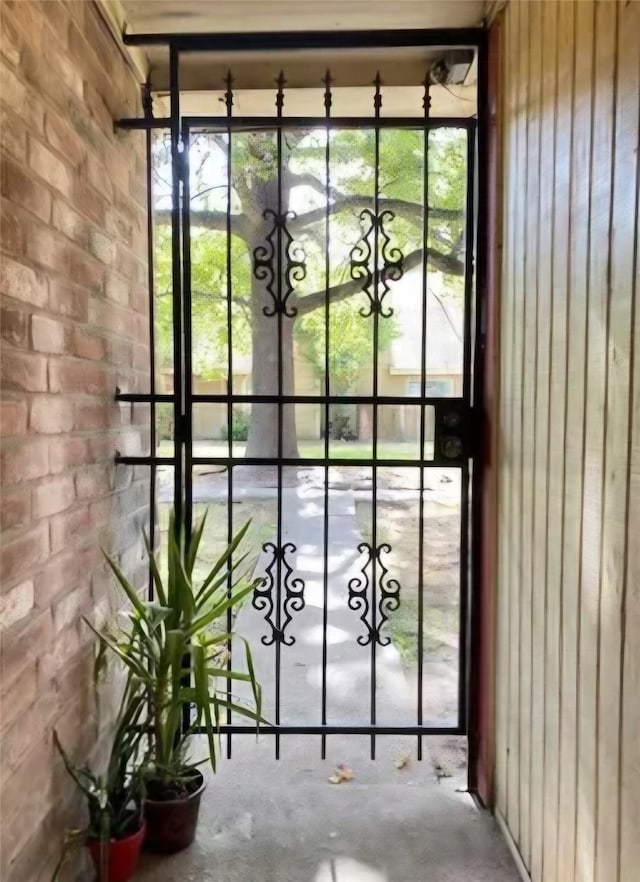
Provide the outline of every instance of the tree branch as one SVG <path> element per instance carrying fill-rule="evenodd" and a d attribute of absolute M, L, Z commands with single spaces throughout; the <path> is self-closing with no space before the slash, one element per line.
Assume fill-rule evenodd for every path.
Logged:
<path fill-rule="evenodd" d="M 423 218 L 423 205 L 399 199 L 380 198 L 378 202 L 380 210 L 390 210 L 421 225 Z M 219 231 L 227 231 L 227 216 L 225 212 L 191 209 L 190 214 L 192 226 Z M 305 213 L 288 222 L 288 230 L 293 235 L 298 235 L 308 227 L 325 219 L 327 212 L 325 206 Z M 372 199 L 361 195 L 349 196 L 342 195 L 329 205 L 328 211 L 330 216 L 349 208 L 356 210 L 372 206 Z M 245 214 L 231 214 L 231 232 L 246 240 L 250 241 L 249 220 Z M 429 218 L 439 220 L 461 220 L 465 211 L 439 208 L 429 208 Z M 155 222 L 168 226 L 171 222 L 171 212 L 168 208 L 154 212 Z"/>
<path fill-rule="evenodd" d="M 228 302 L 228 295 L 224 292 L 219 293 L 209 290 L 195 289 L 191 291 L 194 299 L 197 297 L 204 298 L 210 298 L 224 302 Z M 235 294 L 233 293 L 232 298 L 233 303 L 246 308 L 250 307 L 251 304 L 249 299 Z"/>
<path fill-rule="evenodd" d="M 423 205 L 399 199 L 383 198 L 378 199 L 379 210 L 390 210 L 417 223 L 423 223 Z M 330 216 L 348 208 L 359 209 L 372 207 L 374 199 L 360 195 L 348 196 L 341 195 L 327 208 Z M 321 208 L 313 209 L 297 217 L 288 224 L 289 233 L 296 234 L 307 227 L 325 219 L 327 214 L 326 206 Z M 460 210 L 437 208 L 429 208 L 429 218 L 439 220 L 461 220 L 464 216 L 464 211 Z"/>
<path fill-rule="evenodd" d="M 191 227 L 200 227 L 209 230 L 227 232 L 227 212 L 199 210 L 190 210 Z M 232 214 L 230 220 L 231 232 L 247 240 L 249 239 L 248 218 L 243 214 Z M 162 209 L 154 212 L 153 216 L 156 223 L 163 225 L 171 225 L 171 209 Z"/>
<path fill-rule="evenodd" d="M 445 316 L 449 324 L 458 340 L 462 343 L 462 338 L 459 332 L 451 318 L 447 309 L 443 301 L 433 289 L 429 286 L 429 291 L 436 300 Z"/>
<path fill-rule="evenodd" d="M 463 228 L 460 232 L 458 237 L 456 241 L 452 246 L 450 252 L 453 255 L 458 255 L 464 250 L 465 242 L 465 238 L 466 230 Z"/>
<path fill-rule="evenodd" d="M 206 298 L 210 297 L 222 301 L 227 302 L 229 296 L 225 293 L 216 293 L 211 291 L 198 289 L 192 289 L 192 295 L 194 299 L 198 297 Z M 249 298 L 241 297 L 234 294 L 232 298 L 234 304 L 238 305 L 245 309 L 249 308 L 251 304 Z M 173 291 L 170 289 L 156 294 L 156 300 L 163 298 L 169 298 L 173 296 Z"/>
<path fill-rule="evenodd" d="M 194 139 L 196 143 L 208 145 L 209 144 L 214 144 L 220 151 L 226 155 L 228 147 L 223 135 L 208 132 L 198 134 Z"/>
<path fill-rule="evenodd" d="M 301 173 L 297 173 L 289 172 L 289 181 L 291 186 L 307 186 L 323 196 L 326 196 L 327 190 L 326 183 L 322 181 L 313 174 L 309 172 Z M 336 200 L 344 198 L 344 194 L 340 191 L 333 187 L 329 187 L 328 190 L 329 197 Z"/>
<path fill-rule="evenodd" d="M 317 291 L 310 295 L 295 299 L 291 304 L 295 307 L 300 315 L 306 314 L 324 305 L 328 296 L 330 303 L 339 302 L 356 294 L 362 290 L 362 279 L 356 279 L 331 287 L 328 292 L 324 290 Z M 441 253 L 429 248 L 427 252 L 427 261 L 435 270 L 451 275 L 464 275 L 464 264 L 454 256 Z M 403 269 L 405 274 L 412 269 L 421 265 L 423 261 L 423 249 L 418 249 L 405 256 L 403 262 Z"/>

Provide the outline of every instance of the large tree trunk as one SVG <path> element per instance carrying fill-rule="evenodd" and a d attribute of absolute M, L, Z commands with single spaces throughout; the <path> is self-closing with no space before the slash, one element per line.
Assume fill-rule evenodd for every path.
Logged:
<path fill-rule="evenodd" d="M 253 279 L 252 292 L 252 395 L 290 395 L 294 393 L 293 328 L 295 319 L 284 316 L 280 319 L 277 314 L 265 316 L 263 307 L 273 308 L 273 300 L 260 281 Z M 251 410 L 251 418 L 246 453 L 249 457 L 277 457 L 279 453 L 279 404 L 253 403 Z M 283 457 L 298 458 L 298 450 L 294 405 L 280 405 L 282 409 L 282 436 L 281 451 Z M 278 356 L 279 346 L 282 354 L 280 360 Z M 281 320 L 281 334 L 277 331 Z M 279 371 L 281 367 L 281 385 L 279 381 Z"/>
<path fill-rule="evenodd" d="M 286 256 L 273 230 L 273 219 L 266 210 L 275 211 L 279 203 L 286 208 L 289 204 L 289 188 L 283 183 L 286 176 L 286 160 L 285 156 L 279 194 L 278 169 L 273 167 L 272 174 L 252 181 L 252 186 L 246 189 L 243 207 L 251 221 L 252 241 L 248 242 L 252 263 L 251 315 L 252 349 L 252 394 L 276 396 L 294 394 L 293 327 L 295 319 L 277 313 L 269 284 L 274 296 L 282 286 L 272 273 L 285 272 Z M 254 403 L 251 408 L 251 416 L 246 456 L 276 458 L 280 454 L 286 458 L 298 458 L 298 450 L 295 419 L 295 406 L 279 403 Z M 256 247 L 263 250 L 261 255 L 268 262 L 263 268 L 265 279 L 255 277 L 255 259 Z M 273 144 L 267 140 L 266 147 L 273 157 Z M 270 240 L 276 251 L 269 261 Z"/>

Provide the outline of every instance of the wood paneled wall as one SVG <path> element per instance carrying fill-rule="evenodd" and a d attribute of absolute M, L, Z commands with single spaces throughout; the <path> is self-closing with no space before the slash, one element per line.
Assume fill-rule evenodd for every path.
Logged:
<path fill-rule="evenodd" d="M 510 0 L 502 17 L 503 245 L 500 305 L 501 349 L 499 431 L 497 676 L 496 681 L 496 804 L 535 882 L 636 882 L 640 875 L 640 311 L 638 307 L 638 257 L 640 62 L 640 2 L 633 1 Z"/>

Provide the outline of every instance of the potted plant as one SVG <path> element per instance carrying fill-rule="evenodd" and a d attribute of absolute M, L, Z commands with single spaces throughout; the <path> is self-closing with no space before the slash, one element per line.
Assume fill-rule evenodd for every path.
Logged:
<path fill-rule="evenodd" d="M 194 569 L 206 520 L 206 513 L 186 542 L 184 525 L 177 525 L 173 513 L 169 524 L 167 577 L 163 580 L 156 557 L 144 536 L 155 588 L 155 600 L 144 602 L 113 560 L 106 558 L 130 605 L 123 624 L 117 633 L 98 632 L 103 653 L 112 652 L 119 658 L 144 699 L 147 717 L 148 760 L 143 771 L 145 794 L 146 845 L 152 850 L 174 853 L 188 846 L 194 839 L 204 778 L 190 754 L 193 734 L 203 731 L 207 736 L 208 760 L 215 773 L 218 733 L 222 717 L 231 712 L 253 720 L 258 725 L 261 720 L 261 688 L 256 681 L 249 644 L 238 637 L 244 647 L 245 671 L 231 670 L 226 650 L 233 636 L 226 630 L 227 611 L 238 607 L 253 592 L 259 580 L 249 581 L 238 573 L 248 555 L 234 555 L 250 524 L 239 531 L 202 581 L 194 585 Z M 250 688 L 250 701 L 232 697 L 231 688 L 234 682 L 243 682 Z M 184 725 L 185 706 L 190 708 L 188 725 Z"/>
<path fill-rule="evenodd" d="M 67 831 L 60 861 L 54 871 L 53 882 L 60 878 L 62 869 L 73 851 L 86 845 L 90 853 L 99 882 L 129 882 L 134 873 L 145 834 L 145 827 L 142 808 L 143 784 L 140 772 L 140 744 L 143 731 L 140 725 L 144 711 L 144 706 L 135 684 L 128 678 L 117 717 L 106 769 L 102 774 L 87 766 L 77 767 L 71 762 L 54 731 L 54 742 L 63 760 L 66 769 L 86 799 L 88 814 L 88 823 L 84 829 Z"/>

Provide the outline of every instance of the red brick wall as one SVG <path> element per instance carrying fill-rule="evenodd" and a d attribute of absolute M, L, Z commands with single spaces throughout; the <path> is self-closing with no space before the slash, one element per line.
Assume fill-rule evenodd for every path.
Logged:
<path fill-rule="evenodd" d="M 113 464 L 115 449 L 137 451 L 145 428 L 131 424 L 130 408 L 114 404 L 114 388 L 145 389 L 148 358 L 143 135 L 114 133 L 113 119 L 139 113 L 139 84 L 92 2 L 2 2 L 2 36 L 0 64 L 2 226 L 1 231 L 2 529 L 0 782 L 2 804 L 0 878 L 5 882 L 39 882 L 49 877 L 60 843 L 61 824 L 80 821 L 77 803 L 51 746 L 54 726 L 76 759 L 87 759 L 98 738 L 90 686 L 92 638 L 80 616 L 102 623 L 108 617 L 113 596 L 100 552 L 101 544 L 119 555 L 128 573 L 139 579 L 145 567 L 137 539 L 147 513 L 147 477 Z"/>

